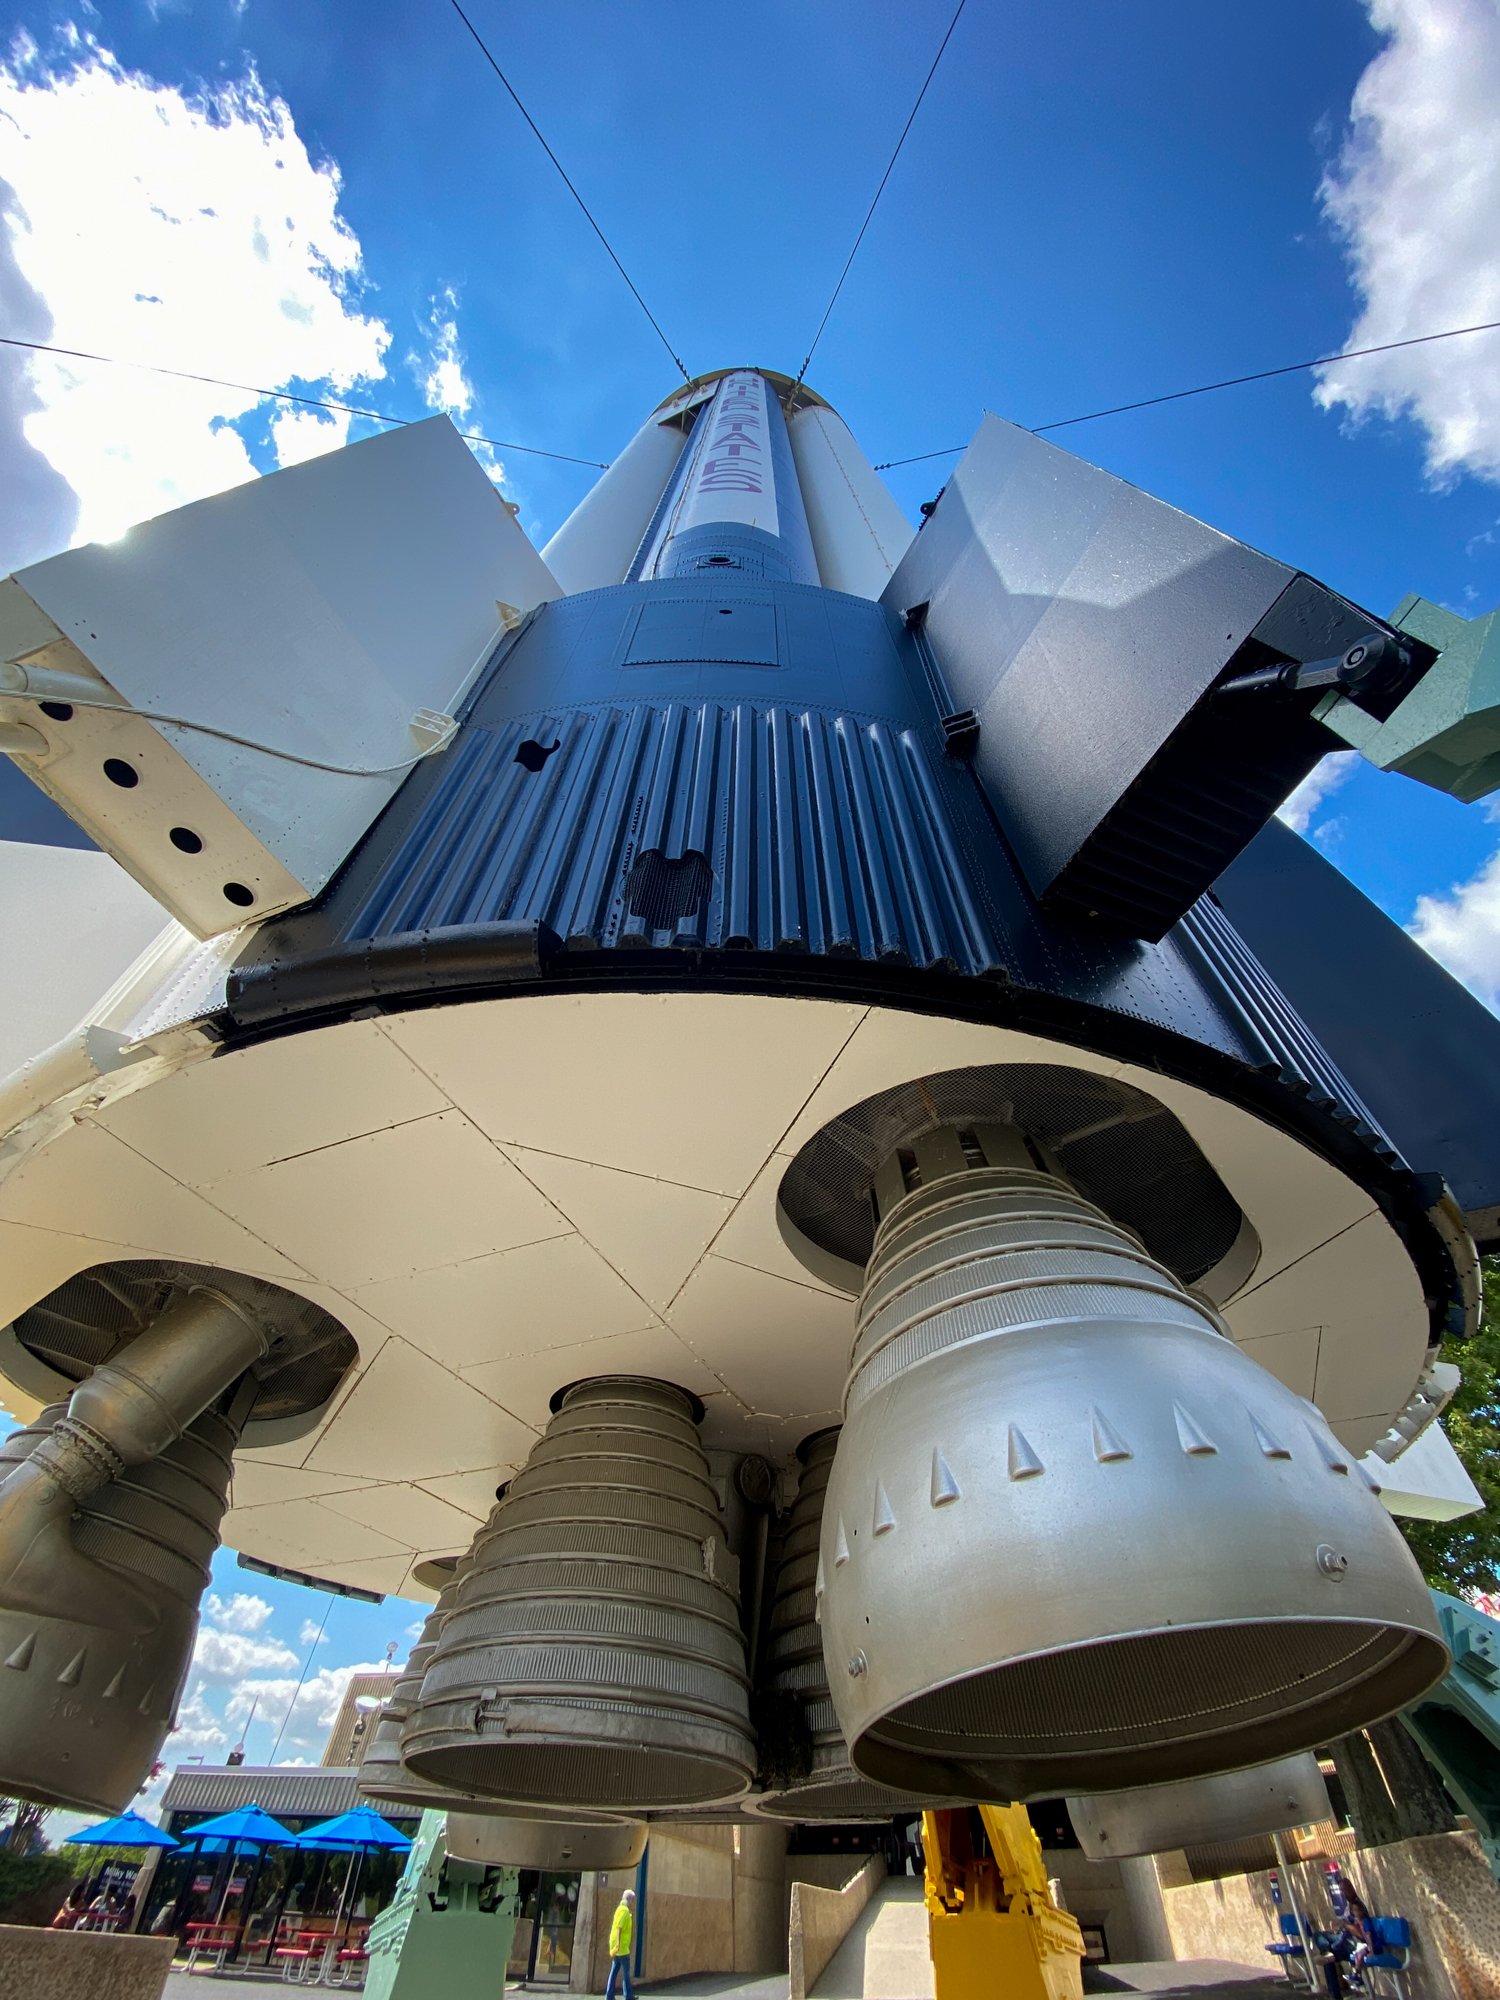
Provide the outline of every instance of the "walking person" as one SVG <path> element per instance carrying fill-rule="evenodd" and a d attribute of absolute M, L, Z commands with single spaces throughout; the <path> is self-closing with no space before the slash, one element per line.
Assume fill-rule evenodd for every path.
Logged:
<path fill-rule="evenodd" d="M 605 2000 L 616 2000 L 622 1992 L 625 2000 L 635 2000 L 631 1969 L 631 1961 L 634 1939 L 634 1907 L 636 1899 L 634 1889 L 626 1888 L 612 1918 L 609 1941 L 610 1963 Z"/>

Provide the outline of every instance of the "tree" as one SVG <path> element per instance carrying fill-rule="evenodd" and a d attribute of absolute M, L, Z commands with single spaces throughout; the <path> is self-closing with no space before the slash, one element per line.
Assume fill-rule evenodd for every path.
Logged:
<path fill-rule="evenodd" d="M 1401 1525 L 1431 1587 L 1455 1596 L 1500 1591 L 1500 1258 L 1486 1257 L 1483 1270 L 1485 1303 L 1481 1327 L 1472 1340 L 1449 1353 L 1462 1369 L 1463 1381 L 1441 1420 L 1451 1442 L 1484 1499 L 1485 1511 L 1448 1522 L 1402 1520 Z"/>
<path fill-rule="evenodd" d="M 9 1853 L 24 1855 L 41 1850 L 44 1846 L 43 1826 L 52 1809 L 21 1798 L 3 1797 L 0 1801 L 0 1848 Z"/>
<path fill-rule="evenodd" d="M 1332 1743 L 1330 1750 L 1344 1791 L 1347 1808 L 1362 1847 L 1385 1845 L 1410 1838 L 1452 1831 L 1456 1821 L 1442 1789 L 1416 1742 L 1394 1717 Z"/>

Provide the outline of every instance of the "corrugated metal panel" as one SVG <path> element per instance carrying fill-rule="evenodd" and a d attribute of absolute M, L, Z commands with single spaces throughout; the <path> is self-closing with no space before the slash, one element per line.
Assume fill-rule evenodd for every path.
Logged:
<path fill-rule="evenodd" d="M 1221 1011 L 1231 1014 L 1248 1058 L 1259 1068 L 1274 1070 L 1285 1084 L 1321 1101 L 1387 1160 L 1397 1160 L 1397 1151 L 1373 1115 L 1259 961 L 1211 898 L 1202 898 L 1175 930 L 1178 947 L 1190 960 L 1197 959 L 1207 991 L 1215 993 Z"/>
<path fill-rule="evenodd" d="M 1215 895 L 1236 935 L 1258 955 L 1279 990 L 1389 1130 L 1405 1156 L 1420 1168 L 1441 1167 L 1482 1250 L 1500 1249 L 1500 1026 L 1494 1016 L 1312 846 L 1279 822 L 1271 823 L 1216 886 Z"/>
<path fill-rule="evenodd" d="M 363 1805 L 391 1820 L 413 1818 L 411 1809 L 362 1797 L 357 1788 L 357 1771 L 351 1767 L 214 1767 L 185 1765 L 174 1770 L 162 1798 L 163 1813 L 217 1814 L 255 1803 L 276 1819 L 326 1819 Z"/>
<path fill-rule="evenodd" d="M 364 959 L 373 944 L 406 942 L 424 992 L 442 984 L 442 940 L 463 941 L 456 976 L 471 983 L 488 932 L 500 977 L 504 930 L 541 926 L 567 948 L 546 969 L 561 973 L 571 952 L 664 950 L 743 952 L 980 977 L 1163 1028 L 1229 1055 L 1324 1111 L 1390 1165 L 1396 1156 L 1375 1118 L 1222 912 L 1206 897 L 1158 944 L 1125 941 L 1039 910 L 981 804 L 971 772 L 939 754 L 917 727 L 810 704 L 662 699 L 580 705 L 468 723 L 441 763 L 410 785 L 328 898 L 309 959 Z M 299 918 L 261 935 L 269 960 L 241 977 L 237 1005 L 251 1019 L 250 987 L 270 992 L 297 972 Z M 344 991 L 324 969 L 308 988 L 324 1004 Z M 266 1019 L 296 1011 L 261 997 Z M 405 991 L 393 971 L 371 991 Z"/>
<path fill-rule="evenodd" d="M 846 956 L 920 968 L 983 974 L 1005 962 L 993 923 L 954 832 L 940 776 L 916 731 L 843 713 L 760 704 L 665 702 L 563 711 L 519 720 L 493 730 L 471 723 L 449 756 L 443 778 L 345 933 L 366 938 L 466 924 L 538 919 L 574 948 L 673 946 Z M 662 899 L 648 892 L 694 857 L 706 864 L 696 897 L 666 925 L 651 920 Z"/>
<path fill-rule="evenodd" d="M 1304 1126 L 1333 1124 L 1335 1153 L 1372 1148 L 1382 1174 L 1394 1165 L 1384 1135 L 1330 1056 L 1223 914 L 1206 898 L 1156 944 L 1039 908 L 971 764 L 945 752 L 931 667 L 901 621 L 879 606 L 834 592 L 738 580 L 615 587 L 547 606 L 500 648 L 476 687 L 452 747 L 417 768 L 317 906 L 260 927 L 229 984 L 230 1021 L 246 1028 L 452 989 L 601 975 L 600 958 L 623 954 L 649 983 L 648 954 L 671 951 L 668 974 L 764 978 L 783 992 L 806 976 L 823 992 L 842 980 L 865 998 L 886 988 L 908 1001 L 914 975 L 956 975 L 981 982 L 972 1006 L 987 1018 L 1000 1009 L 1045 1032 L 1191 1073 L 1209 1051 L 1253 1072 L 1247 1095 Z M 943 1004 L 970 1011 L 951 984 Z"/>

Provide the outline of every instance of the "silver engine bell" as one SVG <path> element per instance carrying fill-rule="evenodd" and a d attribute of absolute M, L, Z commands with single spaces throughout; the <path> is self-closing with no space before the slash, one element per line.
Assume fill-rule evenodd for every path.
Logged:
<path fill-rule="evenodd" d="M 402 1734 L 402 1759 L 417 1778 L 571 1817 L 593 1809 L 637 1811 L 740 1797 L 755 1770 L 736 1571 L 687 1394 L 663 1382 L 613 1376 L 575 1385 L 478 1537 Z"/>
<path fill-rule="evenodd" d="M 1306 1753 L 1265 1765 L 1201 1779 L 1066 1799 L 1070 1820 L 1085 1855 L 1094 1860 L 1154 1854 L 1190 1846 L 1248 1838 L 1333 1819 L 1332 1807 L 1316 1756 Z"/>
<path fill-rule="evenodd" d="M 436 1648 L 438 1635 L 452 1605 L 469 1560 L 460 1560 L 424 1622 L 421 1632 L 376 1719 L 357 1776 L 357 1788 L 363 1797 L 449 1813 L 450 1829 L 456 1818 L 471 1816 L 505 1816 L 505 1824 L 513 1826 L 525 1818 L 536 1841 L 563 1841 L 591 1827 L 616 1829 L 628 1824 L 619 1814 L 589 1813 L 564 1823 L 522 1804 L 468 1794 L 416 1776 L 402 1763 L 400 1749 L 403 1729 L 419 1697 L 426 1666 Z M 504 1865 L 556 1865 L 518 1861 Z"/>
<path fill-rule="evenodd" d="M 936 1134 L 876 1183 L 882 1217 L 868 1269 L 821 1537 L 821 1612 L 830 1682 L 855 1769 L 882 1784 L 959 1799 L 1023 1798 L 1173 1781 L 1269 1761 L 1335 1738 L 1408 1704 L 1445 1672 L 1448 1659 L 1418 1567 L 1365 1476 L 1317 1411 L 1233 1346 L 1213 1314 L 1121 1228 L 1050 1173 L 1037 1170 L 1018 1135 L 1002 1129 Z"/>
<path fill-rule="evenodd" d="M 89 1373 L 71 1395 L 0 1448 L 0 1661 L 5 1669 L 0 1721 L 0 1789 L 49 1804 L 118 1812 L 142 1785 L 170 1727 L 193 1647 L 198 1609 L 227 1502 L 233 1450 L 259 1390 L 252 1370 L 276 1338 L 256 1312 L 213 1286 L 193 1286 Z"/>
<path fill-rule="evenodd" d="M 794 1822 L 839 1824 L 887 1819 L 904 1810 L 921 1810 L 904 1796 L 863 1778 L 852 1769 L 829 1689 L 821 1631 L 817 1621 L 816 1582 L 824 1501 L 839 1433 L 835 1426 L 805 1438 L 797 1453 L 803 1467 L 776 1571 L 765 1682 L 771 1691 L 798 1704 L 809 1763 L 806 1772 L 782 1788 L 748 1802 L 756 1815 Z"/>
<path fill-rule="evenodd" d="M 421 1809 L 469 1811 L 483 1811 L 485 1803 L 429 1781 L 423 1782 L 405 1769 L 400 1756 L 401 1732 L 419 1695 L 423 1674 L 436 1645 L 437 1635 L 451 1606 L 464 1565 L 460 1562 L 429 1613 L 390 1694 L 375 1719 L 357 1774 L 357 1788 L 362 1796 Z"/>
<path fill-rule="evenodd" d="M 615 1871 L 635 1868 L 645 1850 L 649 1830 L 644 1822 L 629 1819 L 595 1825 L 540 1819 L 519 1819 L 496 1814 L 472 1815 L 449 1811 L 445 1840 L 446 1853 L 455 1859 L 484 1866 L 507 1866 L 544 1871 Z"/>
<path fill-rule="evenodd" d="M 195 1641 L 198 1614 L 228 1497 L 237 1422 L 210 1411 L 154 1459 L 124 1470 L 64 1519 L 47 1524 L 9 1576 L 0 1609 L 0 1661 L 4 1668 L 0 1723 L 0 1791 L 79 1810 L 118 1812 L 135 1797 L 171 1728 Z M 0 1484 L 54 1436 L 69 1407 L 58 1403 L 0 1444 Z"/>

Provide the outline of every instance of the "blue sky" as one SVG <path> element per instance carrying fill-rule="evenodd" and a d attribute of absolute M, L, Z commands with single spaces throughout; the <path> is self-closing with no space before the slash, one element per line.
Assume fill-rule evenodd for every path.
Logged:
<path fill-rule="evenodd" d="M 987 408 L 1030 424 L 1324 352 L 1500 317 L 1500 0 L 1264 0 L 1248 9 L 1084 0 L 1064 8 L 970 0 L 809 373 L 878 462 L 962 442 Z M 0 202 L 0 331 L 413 413 L 445 406 L 488 435 L 607 460 L 676 377 L 670 360 L 446 0 L 65 0 L 0 8 Z M 950 10 L 947 0 L 763 0 L 754 7 L 576 0 L 529 8 L 472 0 L 472 13 L 691 370 L 752 361 L 795 372 Z M 1061 432 L 1057 441 L 1379 610 L 1414 588 L 1470 616 L 1500 604 L 1500 333 L 1244 388 Z M 256 397 L 0 354 L 0 571 L 370 429 L 286 415 Z M 1500 834 L 1492 817 L 1347 761 L 1324 768 L 1291 810 L 1332 859 L 1492 1001 L 1500 991 Z M 588 471 L 504 450 L 487 460 L 541 543 L 587 488 Z M 229 1569 L 219 1601 L 245 1590 L 271 1609 L 238 1637 L 293 1652 L 322 1606 Z M 413 1614 L 335 1606 L 319 1668 L 379 1659 Z M 250 1671 L 203 1681 L 205 1755 L 243 1697 Z M 895 470 L 892 486 L 913 519 L 953 460 Z M 258 1716 L 250 1756 L 271 1747 Z"/>

